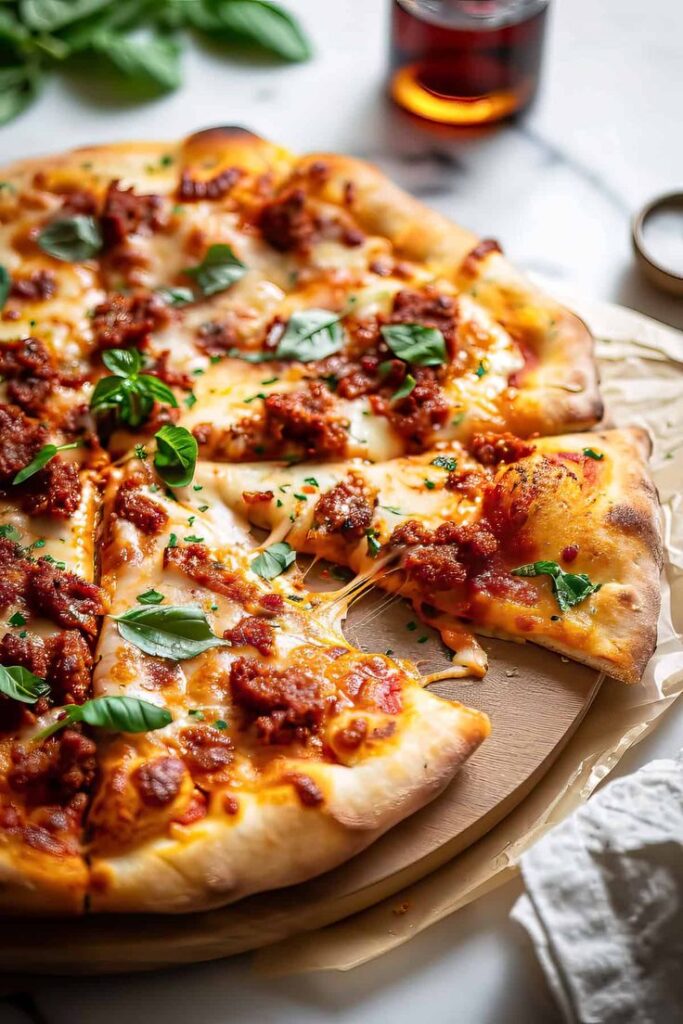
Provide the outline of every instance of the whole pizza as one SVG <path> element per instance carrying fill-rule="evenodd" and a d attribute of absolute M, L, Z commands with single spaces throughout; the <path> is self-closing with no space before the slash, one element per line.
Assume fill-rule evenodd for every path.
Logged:
<path fill-rule="evenodd" d="M 5 913 L 186 912 L 219 906 L 254 892 L 297 883 L 338 865 L 436 796 L 490 731 L 486 715 L 430 693 L 416 665 L 384 651 L 362 652 L 345 640 L 340 624 L 350 602 L 372 585 L 403 596 L 452 651 L 451 676 L 483 676 L 488 666 L 474 633 L 534 642 L 631 684 L 638 681 L 655 645 L 661 559 L 657 499 L 647 472 L 648 439 L 640 430 L 595 429 L 603 416 L 590 334 L 583 323 L 512 270 L 494 241 L 482 241 L 419 204 L 361 161 L 334 155 L 298 157 L 242 129 L 220 127 L 175 143 L 133 143 L 98 147 L 14 165 L 1 173 L 0 193 L 0 909 Z M 337 588 L 324 593 L 310 583 L 297 554 L 324 560 Z"/>

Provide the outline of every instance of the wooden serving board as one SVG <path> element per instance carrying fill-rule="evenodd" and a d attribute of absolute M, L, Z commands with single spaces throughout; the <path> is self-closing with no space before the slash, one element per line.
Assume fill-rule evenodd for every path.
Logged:
<path fill-rule="evenodd" d="M 432 871 L 486 833 L 526 795 L 551 764 L 578 725 L 596 693 L 601 679 L 598 673 L 534 646 L 484 639 L 491 668 L 483 681 L 445 681 L 434 685 L 435 691 L 488 712 L 494 731 L 443 794 L 431 804 L 389 832 L 368 849 L 334 871 L 299 886 L 255 896 L 220 910 L 181 916 L 99 916 L 68 921 L 6 920 L 0 939 L 0 968 L 4 971 L 54 973 L 100 973 L 150 969 L 217 958 L 267 945 L 288 935 L 334 922 L 384 899 Z M 415 641 L 431 630 L 406 628 L 415 618 L 405 601 L 373 593 L 353 607 L 346 630 L 348 638 L 362 648 L 383 651 L 390 646 L 396 655 L 418 660 L 424 674 L 446 668 L 449 659 L 433 633 L 424 645 Z"/>

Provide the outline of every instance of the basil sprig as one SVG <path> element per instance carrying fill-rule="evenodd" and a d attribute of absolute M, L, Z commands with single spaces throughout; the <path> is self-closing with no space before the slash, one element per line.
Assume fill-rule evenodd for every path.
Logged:
<path fill-rule="evenodd" d="M 412 365 L 419 366 L 434 366 L 443 364 L 447 357 L 445 340 L 441 331 L 435 328 L 429 328 L 417 323 L 401 323 L 381 326 L 381 333 L 388 346 L 397 357 Z"/>
<path fill-rule="evenodd" d="M 113 732 L 139 733 L 156 730 L 164 727 L 172 721 L 172 716 L 168 710 L 141 699 L 124 696 L 115 695 L 93 698 L 80 705 L 68 705 L 63 708 L 59 718 L 35 736 L 35 740 L 43 740 L 70 725 L 81 722 Z"/>
<path fill-rule="evenodd" d="M 550 577 L 554 595 L 561 610 L 565 611 L 578 604 L 601 588 L 601 584 L 593 584 L 586 574 L 567 573 L 557 562 L 543 560 L 521 566 L 511 571 L 512 575 L 523 577 L 531 577 L 546 575 Z"/>
<path fill-rule="evenodd" d="M 283 573 L 296 559 L 296 553 L 287 542 L 278 542 L 265 549 L 251 562 L 251 569 L 261 577 L 268 580 L 275 578 Z"/>
<path fill-rule="evenodd" d="M 340 323 L 343 316 L 324 309 L 311 308 L 294 312 L 289 319 L 285 330 L 274 353 L 274 358 L 278 359 L 305 362 L 322 359 L 339 351 L 343 347 L 344 333 Z"/>
<path fill-rule="evenodd" d="M 178 408 L 178 403 L 172 389 L 158 378 L 152 375 L 141 373 L 143 363 L 140 351 L 134 349 L 112 349 L 104 351 L 102 357 L 105 366 L 111 371 L 112 375 L 100 379 L 94 389 L 90 403 L 91 409 L 96 415 L 113 410 L 121 422 L 134 428 L 139 426 L 148 418 L 155 400 Z"/>
<path fill-rule="evenodd" d="M 229 642 L 216 636 L 212 631 L 202 608 L 191 605 L 185 607 L 175 606 L 134 608 L 114 618 L 121 636 L 147 654 L 175 661 L 190 659 L 214 647 L 230 646 Z"/>
<path fill-rule="evenodd" d="M 54 220 L 43 229 L 38 236 L 37 243 L 42 250 L 57 259 L 68 262 L 78 262 L 96 256 L 102 248 L 103 240 L 99 225 L 93 217 L 84 215 L 75 216 Z"/>
<path fill-rule="evenodd" d="M 201 263 L 196 266 L 184 269 L 183 273 L 193 278 L 196 282 L 203 295 L 207 297 L 225 290 L 244 276 L 248 268 L 237 257 L 230 246 L 226 244 L 214 244 L 209 247 Z"/>
<path fill-rule="evenodd" d="M 310 57 L 311 49 L 297 21 L 288 11 L 267 0 L 68 0 L 0 0 L 0 39 L 4 64 L 0 70 L 0 124 L 13 119 L 34 100 L 40 89 L 46 71 L 65 66 L 74 58 L 81 72 L 107 61 L 118 76 L 135 88 L 137 98 L 175 89 L 181 81 L 180 49 L 177 32 L 183 29 L 200 33 L 215 45 L 265 50 L 286 61 L 302 61 Z"/>
<path fill-rule="evenodd" d="M 183 427 L 170 425 L 164 425 L 155 435 L 157 450 L 154 457 L 154 464 L 159 475 L 169 487 L 180 487 L 188 485 L 192 480 L 194 475 L 198 453 L 198 443 L 190 431 Z"/>
<path fill-rule="evenodd" d="M 49 693 L 50 688 L 44 679 L 40 678 L 21 666 L 0 666 L 0 693 L 14 700 L 29 704 L 33 704 L 41 697 Z"/>
<path fill-rule="evenodd" d="M 77 441 L 59 446 L 49 443 L 43 446 L 29 463 L 15 475 L 12 481 L 13 485 L 17 485 L 22 483 L 37 473 L 59 453 L 65 451 L 75 449 L 81 447 L 83 443 L 82 439 Z"/>
<path fill-rule="evenodd" d="M 10 275 L 6 268 L 2 265 L 0 265 L 0 310 L 3 308 L 8 298 L 11 284 L 11 280 Z"/>

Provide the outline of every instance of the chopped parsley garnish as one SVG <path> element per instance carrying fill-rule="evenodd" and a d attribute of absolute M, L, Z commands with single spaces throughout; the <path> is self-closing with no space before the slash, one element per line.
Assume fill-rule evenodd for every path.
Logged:
<path fill-rule="evenodd" d="M 424 481 L 425 488 L 429 490 L 432 490 L 436 488 L 436 483 L 430 480 L 425 478 Z"/>
<path fill-rule="evenodd" d="M 590 447 L 585 447 L 587 448 L 583 448 L 583 455 L 597 461 L 600 461 L 604 459 L 604 454 L 596 451 L 596 450 Z"/>
<path fill-rule="evenodd" d="M 8 622 L 10 626 L 16 627 L 20 627 L 26 625 L 26 619 L 21 613 L 17 611 L 9 618 Z"/>
<path fill-rule="evenodd" d="M 369 556 L 373 558 L 377 557 L 377 556 L 381 550 L 381 543 L 378 539 L 378 533 L 376 529 L 370 528 L 366 529 L 367 547 Z"/>
<path fill-rule="evenodd" d="M 475 375 L 480 379 L 488 372 L 488 370 L 483 361 L 484 360 L 480 360 L 479 364 L 475 371 Z"/>

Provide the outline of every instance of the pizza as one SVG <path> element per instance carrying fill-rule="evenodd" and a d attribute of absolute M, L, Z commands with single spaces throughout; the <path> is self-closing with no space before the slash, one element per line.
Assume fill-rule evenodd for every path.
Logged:
<path fill-rule="evenodd" d="M 295 550 L 349 566 L 360 579 L 404 595 L 424 621 L 439 630 L 466 674 L 484 675 L 484 655 L 458 627 L 458 621 L 483 634 L 538 643 L 627 682 L 637 682 L 655 647 L 661 558 L 656 498 L 645 467 L 650 443 L 642 430 L 612 430 L 523 441 L 510 435 L 479 434 L 467 444 L 451 442 L 421 454 L 383 462 L 304 463 L 202 464 L 198 476 L 207 494 L 254 525 L 265 529 L 276 544 L 284 540 Z"/>
<path fill-rule="evenodd" d="M 423 207 L 364 162 L 326 153 L 301 158 L 242 129 L 220 127 L 177 142 L 107 145 L 12 165 L 0 174 L 0 561 L 0 907 L 5 913 L 187 912 L 218 907 L 255 892 L 300 883 L 348 859 L 437 795 L 490 732 L 486 715 L 430 693 L 416 665 L 385 652 L 363 652 L 345 640 L 342 625 L 348 603 L 372 585 L 403 595 L 455 653 L 448 674 L 484 676 L 487 661 L 474 633 L 535 642 L 629 682 L 637 682 L 655 642 L 661 556 L 656 495 L 646 473 L 647 440 L 639 430 L 596 430 L 603 415 L 590 333 L 581 321 L 514 271 L 495 242 L 478 238 Z M 322 593 L 296 561 L 299 553 L 347 567 L 353 578 L 333 593 Z"/>

